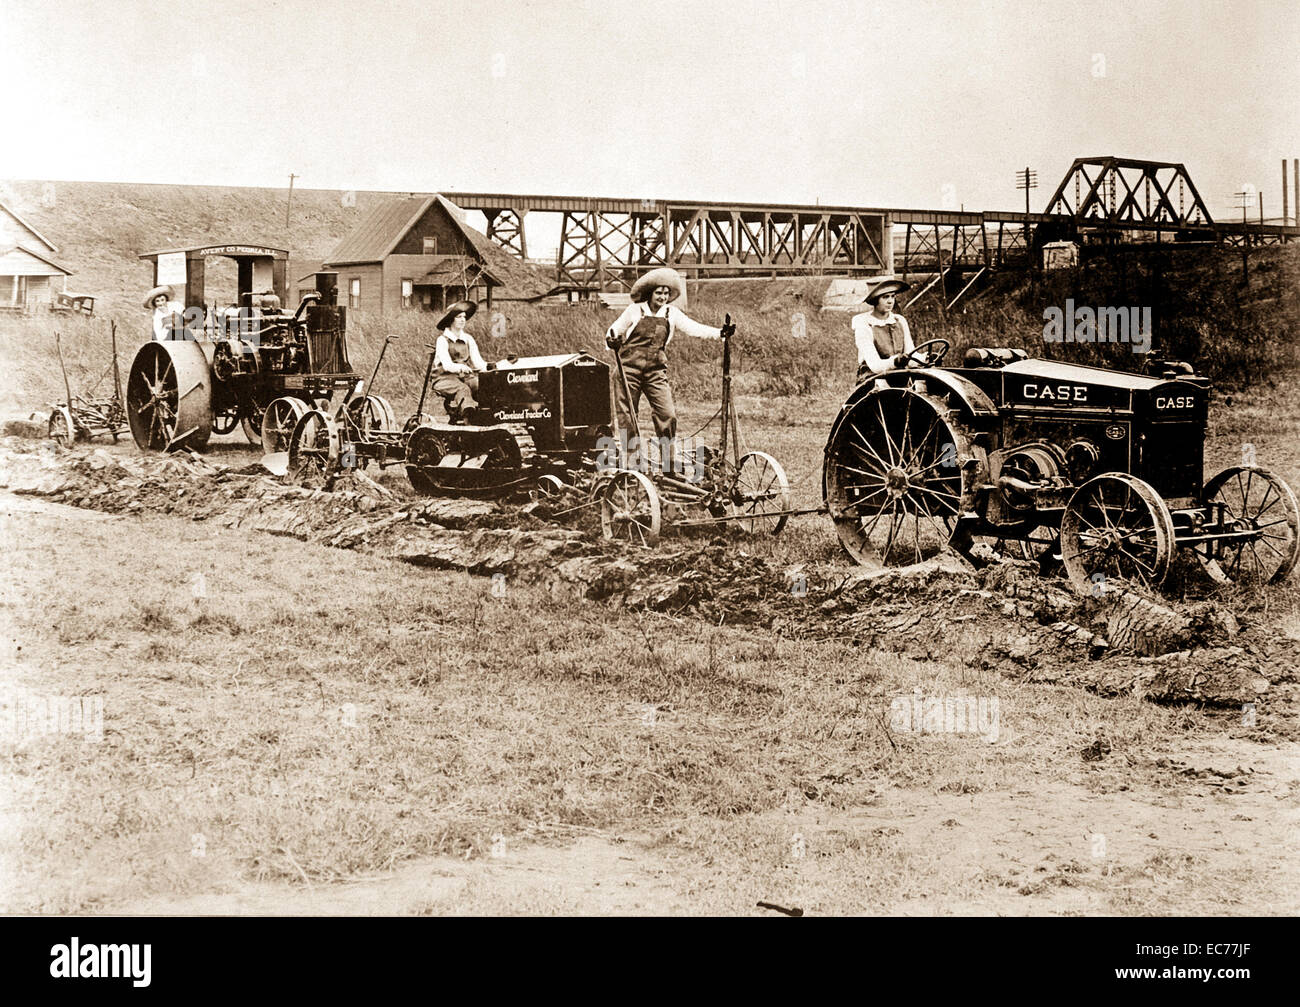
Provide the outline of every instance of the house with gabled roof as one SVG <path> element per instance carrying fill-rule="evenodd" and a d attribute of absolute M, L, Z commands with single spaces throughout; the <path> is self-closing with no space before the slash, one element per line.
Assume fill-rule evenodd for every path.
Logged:
<path fill-rule="evenodd" d="M 57 296 L 55 286 L 66 293 L 66 278 L 73 272 L 52 257 L 59 251 L 57 247 L 7 205 L 0 201 L 0 311 L 29 311 L 37 305 L 51 303 Z"/>
<path fill-rule="evenodd" d="M 449 303 L 463 299 L 485 302 L 491 308 L 493 290 L 504 285 L 497 267 L 489 265 L 488 238 L 478 235 L 462 221 L 459 210 L 438 194 L 423 197 L 395 199 L 376 208 L 337 246 L 314 275 L 336 285 L 338 304 L 384 314 L 405 310 L 442 312 Z"/>

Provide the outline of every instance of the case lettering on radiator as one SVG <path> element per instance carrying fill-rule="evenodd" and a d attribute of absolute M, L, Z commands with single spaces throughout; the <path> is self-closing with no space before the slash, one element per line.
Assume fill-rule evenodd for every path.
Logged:
<path fill-rule="evenodd" d="M 1031 382 L 1023 385 L 1023 394 L 1026 399 L 1060 402 L 1086 402 L 1088 387 L 1084 385 L 1076 385 L 1062 384 L 1054 385 Z"/>

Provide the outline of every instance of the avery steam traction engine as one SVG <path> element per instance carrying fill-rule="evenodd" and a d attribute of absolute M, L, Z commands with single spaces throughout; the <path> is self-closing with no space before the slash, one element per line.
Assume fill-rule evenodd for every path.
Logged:
<path fill-rule="evenodd" d="M 157 251 L 140 256 L 154 261 L 155 283 L 171 283 L 184 290 L 183 327 L 175 329 L 173 338 L 144 344 L 136 353 L 129 372 L 126 391 L 127 418 L 137 445 L 144 450 L 203 449 L 212 433 L 226 434 L 240 424 L 251 443 L 260 443 L 265 407 L 279 397 L 301 404 L 293 410 L 300 416 L 315 402 L 348 395 L 359 381 L 348 362 L 343 308 L 319 303 L 316 295 L 305 297 L 295 312 L 284 311 L 286 251 L 259 245 L 226 244 Z M 205 277 L 210 259 L 234 259 L 238 273 L 237 303 L 223 307 L 205 303 Z"/>

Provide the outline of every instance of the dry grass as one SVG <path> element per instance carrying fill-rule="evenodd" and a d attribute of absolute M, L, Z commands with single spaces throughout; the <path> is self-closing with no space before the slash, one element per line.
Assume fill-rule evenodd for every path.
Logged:
<path fill-rule="evenodd" d="M 1102 731 L 1118 752 L 1144 757 L 1219 729 L 1180 710 L 1017 683 L 979 666 L 974 645 L 954 640 L 943 661 L 918 661 L 829 641 L 775 639 L 762 629 L 732 629 L 572 602 L 512 583 L 499 599 L 485 580 L 423 572 L 379 559 L 159 517 L 33 536 L 10 551 L 7 574 L 22 590 L 6 611 L 22 647 L 13 684 L 22 690 L 103 696 L 106 738 L 99 745 L 61 735 L 6 744 L 8 910 L 85 911 L 126 897 L 229 889 L 240 880 L 277 879 L 305 887 L 367 876 L 424 855 L 484 856 L 497 833 L 516 844 L 579 834 L 649 832 L 682 857 L 700 907 L 726 912 L 736 885 L 774 885 L 789 868 L 792 829 L 801 830 L 812 853 L 799 870 L 806 897 L 825 911 L 881 910 L 920 888 L 955 898 L 982 886 L 890 832 L 828 822 L 903 790 L 946 800 L 1095 779 L 1076 754 Z M 928 693 L 998 696 L 1002 736 L 992 745 L 975 736 L 900 735 L 887 730 L 889 701 L 918 687 Z M 1111 769 L 1101 792 L 1142 776 Z M 205 575 L 208 598 L 197 601 L 190 588 L 198 571 Z M 90 595 L 87 586 L 108 581 L 114 590 Z"/>

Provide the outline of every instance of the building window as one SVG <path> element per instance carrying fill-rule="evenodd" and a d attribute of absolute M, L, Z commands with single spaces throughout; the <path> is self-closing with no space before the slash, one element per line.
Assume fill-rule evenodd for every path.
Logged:
<path fill-rule="evenodd" d="M 422 254 L 429 255 L 437 254 L 437 240 L 436 236 L 422 238 Z"/>
<path fill-rule="evenodd" d="M 410 309 L 413 305 L 413 280 L 408 278 L 401 279 L 401 303 L 403 309 Z"/>
<path fill-rule="evenodd" d="M 354 308 L 360 306 L 360 295 L 361 283 L 359 278 L 351 278 L 349 282 L 349 295 L 348 306 Z"/>
<path fill-rule="evenodd" d="M 0 303 L 6 303 L 10 306 L 25 306 L 27 299 L 27 277 L 19 275 L 0 277 Z"/>

